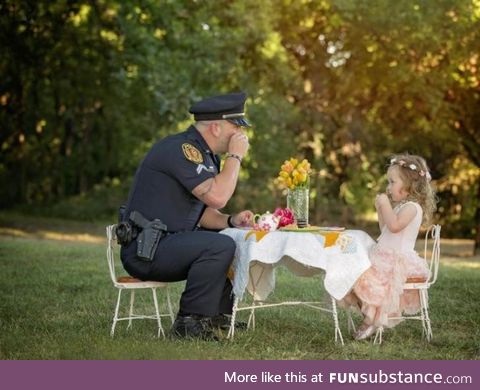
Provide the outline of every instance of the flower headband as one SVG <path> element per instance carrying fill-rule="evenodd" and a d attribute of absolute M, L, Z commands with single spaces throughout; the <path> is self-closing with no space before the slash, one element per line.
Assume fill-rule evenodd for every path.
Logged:
<path fill-rule="evenodd" d="M 427 181 L 431 181 L 431 177 L 430 173 L 426 170 L 419 169 L 416 164 L 412 163 L 408 164 L 403 160 L 397 160 L 396 158 L 392 158 L 390 161 L 390 165 L 398 165 L 416 172 L 422 177 L 426 177 Z"/>

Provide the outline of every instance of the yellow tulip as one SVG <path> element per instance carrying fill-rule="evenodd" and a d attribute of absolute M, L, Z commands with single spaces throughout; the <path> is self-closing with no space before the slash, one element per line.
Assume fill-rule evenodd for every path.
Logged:
<path fill-rule="evenodd" d="M 309 164 L 308 160 L 304 159 L 297 165 L 304 166 L 307 164 Z"/>
<path fill-rule="evenodd" d="M 291 157 L 290 159 L 284 161 L 279 172 L 275 183 L 285 188 L 294 189 L 298 186 L 302 186 L 306 183 L 311 172 L 311 166 L 307 159 L 302 159 L 299 163 L 299 160 L 295 158 Z"/>
<path fill-rule="evenodd" d="M 289 161 L 287 161 L 282 165 L 281 169 L 286 172 L 289 173 L 293 171 L 294 167 Z"/>

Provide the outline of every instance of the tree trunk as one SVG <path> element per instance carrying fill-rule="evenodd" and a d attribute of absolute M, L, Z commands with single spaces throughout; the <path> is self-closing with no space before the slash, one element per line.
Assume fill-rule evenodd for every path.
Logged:
<path fill-rule="evenodd" d="M 477 185 L 477 203 L 475 217 L 475 228 L 476 232 L 475 237 L 475 252 L 479 251 L 480 249 L 480 180 L 479 178 Z"/>

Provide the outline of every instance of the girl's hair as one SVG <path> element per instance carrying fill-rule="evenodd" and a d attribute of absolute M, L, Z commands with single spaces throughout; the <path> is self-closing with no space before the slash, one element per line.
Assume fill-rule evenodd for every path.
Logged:
<path fill-rule="evenodd" d="M 436 195 L 431 185 L 431 176 L 426 161 L 422 157 L 405 153 L 403 154 L 394 155 L 391 157 L 389 167 L 398 166 L 398 171 L 404 185 L 404 190 L 409 193 L 407 199 L 419 203 L 423 210 L 423 219 L 422 223 L 425 225 L 429 224 L 432 218 L 433 214 L 437 209 L 436 205 L 437 201 Z"/>

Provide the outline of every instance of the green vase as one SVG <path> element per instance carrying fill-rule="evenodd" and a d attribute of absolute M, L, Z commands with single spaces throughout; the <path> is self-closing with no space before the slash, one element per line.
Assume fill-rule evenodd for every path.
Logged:
<path fill-rule="evenodd" d="M 288 188 L 287 199 L 287 207 L 292 210 L 296 223 L 299 228 L 304 228 L 308 226 L 309 220 L 309 187 L 300 187 L 292 190 Z"/>

